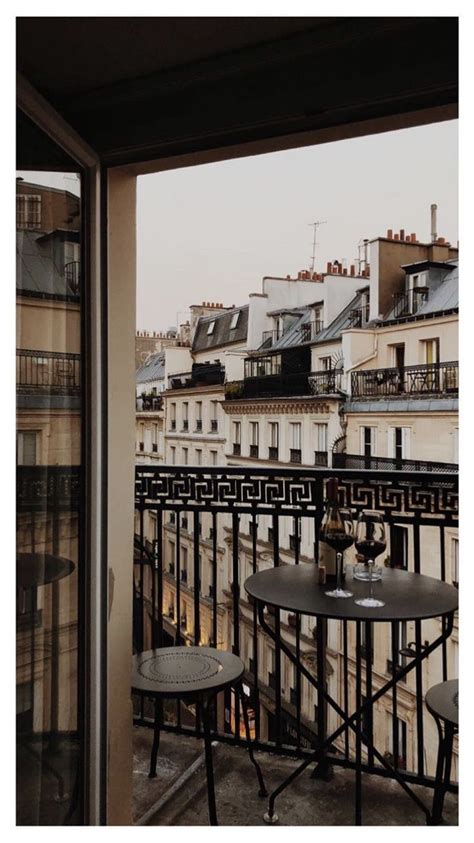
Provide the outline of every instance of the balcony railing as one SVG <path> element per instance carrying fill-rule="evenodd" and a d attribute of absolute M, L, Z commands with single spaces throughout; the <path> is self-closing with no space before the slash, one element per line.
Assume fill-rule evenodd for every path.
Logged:
<path fill-rule="evenodd" d="M 259 454 L 259 446 L 257 445 L 251 444 L 250 447 L 249 453 L 250 457 L 254 458 L 258 458 Z"/>
<path fill-rule="evenodd" d="M 349 315 L 350 323 L 350 327 L 355 328 L 360 328 L 367 324 L 369 320 L 370 304 L 365 305 L 351 310 Z"/>
<path fill-rule="evenodd" d="M 80 283 L 80 261 L 71 261 L 65 265 L 64 270 L 65 279 L 73 295 L 77 295 L 79 291 Z"/>
<path fill-rule="evenodd" d="M 385 471 L 397 470 L 404 471 L 439 472 L 458 472 L 458 464 L 429 461 L 358 455 L 343 453 L 333 453 L 333 459 L 332 464 L 333 468 L 355 469 L 359 468 L 376 471 L 380 470 Z"/>
<path fill-rule="evenodd" d="M 351 374 L 351 390 L 353 398 L 384 397 L 394 397 L 402 395 L 419 396 L 438 394 L 449 395 L 458 395 L 458 361 L 451 362 L 426 364 L 381 369 L 354 371 Z"/>
<path fill-rule="evenodd" d="M 310 342 L 314 340 L 323 329 L 324 325 L 322 320 L 313 320 L 315 321 L 308 322 L 301 326 L 299 330 L 299 341 L 302 343 Z"/>
<path fill-rule="evenodd" d="M 278 460 L 278 447 L 274 446 L 270 446 L 268 450 L 268 459 L 271 460 Z"/>
<path fill-rule="evenodd" d="M 157 412 L 163 410 L 163 400 L 161 396 L 147 396 L 141 397 L 141 396 L 136 399 L 136 408 L 137 412 Z"/>
<path fill-rule="evenodd" d="M 415 315 L 419 308 L 428 300 L 429 288 L 413 288 L 415 289 L 405 291 L 401 293 L 397 293 L 393 295 L 394 307 L 394 317 L 397 318 L 410 315 Z"/>
<path fill-rule="evenodd" d="M 267 349 L 272 347 L 283 335 L 283 331 L 278 329 L 262 331 L 262 343 L 259 349 Z"/>
<path fill-rule="evenodd" d="M 314 451 L 314 462 L 315 466 L 319 466 L 323 467 L 328 465 L 328 451 Z"/>
<path fill-rule="evenodd" d="M 239 381 L 227 382 L 225 388 L 225 400 L 235 400 L 292 396 L 331 395 L 339 395 L 341 390 L 341 383 L 342 369 L 336 369 L 307 373 L 281 373 L 259 377 L 249 377 Z"/>
<path fill-rule="evenodd" d="M 290 463 L 297 464 L 301 464 L 302 458 L 302 454 L 301 449 L 290 449 Z"/>
<path fill-rule="evenodd" d="M 241 452 L 241 447 L 240 443 L 233 443 L 233 447 L 232 452 L 234 456 L 240 456 Z"/>
<path fill-rule="evenodd" d="M 73 353 L 17 349 L 16 354 L 16 375 L 17 391 L 21 393 L 40 392 L 47 394 L 80 394 L 80 355 Z"/>
<path fill-rule="evenodd" d="M 168 377 L 168 389 L 174 389 L 193 388 L 198 386 L 215 385 L 224 384 L 225 369 L 220 364 L 204 363 L 202 364 L 193 364 L 191 372 L 177 373 Z"/>
<path fill-rule="evenodd" d="M 302 545 L 310 547 L 317 564 L 319 549 L 318 537 L 328 480 L 338 476 L 340 503 L 352 510 L 355 520 L 363 508 L 381 511 L 390 536 L 392 525 L 404 525 L 416 539 L 410 542 L 409 569 L 445 581 L 448 577 L 444 535 L 457 527 L 457 475 L 446 473 L 349 470 L 322 468 L 176 467 L 136 466 L 135 502 L 141 549 L 134 561 L 134 649 L 141 651 L 171 642 L 183 643 L 184 632 L 166 617 L 167 606 L 176 605 L 176 617 L 187 616 L 187 640 L 197 645 L 211 640 L 226 649 L 252 656 L 251 669 L 245 676 L 251 690 L 256 744 L 259 749 L 306 757 L 309 751 L 303 730 L 310 724 L 315 740 L 324 736 L 326 706 L 315 690 L 309 700 L 293 696 L 291 708 L 283 688 L 291 665 L 277 640 L 270 672 L 265 637 L 258 624 L 256 607 L 246 596 L 243 586 L 249 567 L 242 564 L 243 555 L 251 560 L 251 571 L 259 570 L 259 546 L 249 533 L 248 522 L 255 526 L 262 515 L 272 520 L 267 536 L 272 548 L 265 554 L 265 566 L 280 564 L 283 533 L 302 536 Z M 433 758 L 428 770 L 426 756 L 428 714 L 423 701 L 431 677 L 446 680 L 456 668 L 446 643 L 430 655 L 428 670 L 413 671 L 404 684 L 404 694 L 409 692 L 413 711 L 408 770 L 399 772 L 409 782 L 433 786 Z M 351 710 L 353 659 L 361 659 L 354 645 L 355 636 L 351 626 L 334 631 L 333 641 L 339 641 L 337 653 L 327 648 L 322 663 L 332 660 L 338 683 L 338 703 L 348 716 Z M 192 546 L 187 557 L 188 587 L 181 580 L 182 560 L 179 537 L 172 549 L 164 534 L 169 512 L 178 513 L 178 525 L 185 512 L 192 523 L 186 542 L 199 541 L 199 522 L 212 519 L 217 539 L 212 546 Z M 392 621 L 385 626 L 386 636 L 373 636 L 373 667 L 359 663 L 368 696 L 373 692 L 378 664 L 384 673 L 388 659 L 398 652 L 402 638 L 402 624 Z M 406 755 L 396 721 L 401 711 L 390 694 L 384 706 L 367 719 L 367 728 L 386 732 L 394 747 L 394 759 Z M 213 739 L 246 744 L 239 705 L 233 709 L 232 727 L 215 717 Z M 353 769 L 354 763 L 349 731 L 345 732 L 335 746 L 330 763 Z M 171 731 L 193 733 L 189 718 L 181 722 L 180 708 L 171 705 L 165 716 L 164 728 Z M 208 597 L 199 597 L 199 555 L 205 551 L 214 588 Z M 284 634 L 292 636 L 291 646 L 298 652 L 302 643 L 304 615 L 293 625 L 289 625 Z M 152 727 L 152 710 L 137 700 L 135 706 L 135 723 Z M 419 648 L 429 635 L 429 621 L 417 624 L 413 635 Z M 386 776 L 386 771 L 370 756 L 364 761 L 367 771 Z M 172 552 L 177 580 L 166 583 L 162 572 L 166 570 Z M 146 524 L 152 523 L 155 553 L 147 551 Z M 291 688 L 301 690 L 303 674 L 296 667 Z M 272 718 L 272 739 L 267 738 L 265 710 Z M 296 738 L 290 747 L 285 739 L 289 723 Z M 271 616 L 271 624 L 280 624 L 280 612 L 276 609 Z M 229 561 L 222 565 L 222 547 L 226 548 Z M 252 649 L 248 652 L 248 630 L 252 631 Z M 222 612 L 228 612 L 228 623 L 223 623 Z M 258 677 L 267 676 L 267 687 Z M 392 720 L 387 727 L 387 710 Z M 398 671 L 395 658 L 394 677 Z"/>
<path fill-rule="evenodd" d="M 211 422 L 211 432 L 217 432 L 218 430 L 218 420 L 216 419 L 212 419 Z"/>

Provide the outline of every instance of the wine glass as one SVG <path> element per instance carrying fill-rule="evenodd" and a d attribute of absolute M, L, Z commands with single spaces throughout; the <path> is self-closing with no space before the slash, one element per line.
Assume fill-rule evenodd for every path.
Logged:
<path fill-rule="evenodd" d="M 327 509 L 321 527 L 321 540 L 325 542 L 336 551 L 336 588 L 330 591 L 325 592 L 326 596 L 337 598 L 348 598 L 353 596 L 352 592 L 343 589 L 341 584 L 343 561 L 343 552 L 354 543 L 353 524 L 351 513 L 347 510 L 341 510 L 336 504 L 330 504 Z"/>
<path fill-rule="evenodd" d="M 358 552 L 366 558 L 369 571 L 369 593 L 367 597 L 355 600 L 355 603 L 366 608 L 374 608 L 381 607 L 385 605 L 384 601 L 373 597 L 373 583 L 372 572 L 376 557 L 382 553 L 386 547 L 386 541 L 385 528 L 382 515 L 378 512 L 369 510 L 363 510 L 359 516 L 356 529 L 355 546 Z"/>

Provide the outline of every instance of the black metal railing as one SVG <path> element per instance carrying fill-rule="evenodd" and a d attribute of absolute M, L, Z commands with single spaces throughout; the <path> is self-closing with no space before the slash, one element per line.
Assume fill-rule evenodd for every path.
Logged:
<path fill-rule="evenodd" d="M 277 446 L 270 446 L 268 450 L 268 459 L 271 460 L 278 460 L 278 452 L 279 450 Z"/>
<path fill-rule="evenodd" d="M 179 389 L 210 385 L 218 385 L 224 383 L 225 371 L 220 363 L 212 364 L 205 363 L 203 364 L 193 364 L 191 372 L 176 373 L 168 377 L 168 389 Z"/>
<path fill-rule="evenodd" d="M 80 380 L 80 354 L 21 349 L 16 350 L 16 376 L 17 392 L 28 393 L 32 390 L 49 394 L 80 394 L 81 385 Z"/>
<path fill-rule="evenodd" d="M 301 464 L 302 458 L 302 454 L 301 449 L 290 449 L 290 463 L 297 464 Z"/>
<path fill-rule="evenodd" d="M 273 330 L 267 330 L 262 332 L 262 341 L 260 349 L 271 348 L 283 335 L 283 331 L 279 329 L 275 329 Z"/>
<path fill-rule="evenodd" d="M 155 412 L 163 410 L 163 400 L 161 396 L 141 396 L 136 399 L 136 408 L 137 412 Z"/>
<path fill-rule="evenodd" d="M 313 320 L 315 321 L 308 322 L 302 325 L 299 330 L 299 342 L 303 343 L 313 341 L 323 329 L 323 320 Z"/>
<path fill-rule="evenodd" d="M 323 467 L 328 465 L 328 451 L 314 451 L 314 465 Z"/>
<path fill-rule="evenodd" d="M 65 265 L 64 270 L 65 279 L 73 295 L 77 295 L 79 291 L 80 285 L 80 261 L 71 261 Z"/>
<path fill-rule="evenodd" d="M 367 304 L 360 307 L 351 310 L 349 316 L 350 323 L 350 327 L 355 328 L 360 328 L 367 324 L 369 320 L 370 308 L 370 304 Z"/>
<path fill-rule="evenodd" d="M 385 397 L 390 397 L 402 395 L 411 395 L 416 396 L 437 394 L 458 395 L 459 378 L 458 361 L 447 362 L 380 369 L 353 371 L 351 375 L 351 392 L 353 398 L 380 396 Z"/>
<path fill-rule="evenodd" d="M 333 453 L 332 468 L 355 469 L 363 469 L 375 471 L 392 471 L 390 470 L 425 472 L 452 472 L 457 473 L 459 468 L 458 464 L 429 461 L 407 459 L 358 455 L 343 453 Z"/>
<path fill-rule="evenodd" d="M 234 456 L 240 456 L 241 452 L 241 447 L 240 443 L 233 443 L 233 445 L 232 452 Z"/>
<path fill-rule="evenodd" d="M 197 419 L 196 422 L 196 432 L 201 432 L 202 430 L 202 419 Z"/>
<path fill-rule="evenodd" d="M 291 686 L 296 692 L 296 704 L 289 709 L 283 678 L 291 666 L 278 641 L 274 648 L 259 627 L 255 604 L 247 598 L 243 585 L 247 575 L 271 564 L 317 564 L 319 556 L 319 530 L 323 514 L 328 479 L 338 476 L 340 504 L 352 510 L 355 520 L 362 509 L 380 510 L 388 527 L 401 525 L 410 532 L 407 569 L 446 581 L 451 580 L 445 537 L 456 529 L 458 512 L 457 475 L 445 472 L 375 471 L 321 468 L 160 467 L 136 466 L 135 506 L 141 550 L 134 558 L 135 646 L 140 651 L 172 643 L 205 643 L 210 640 L 235 653 L 250 653 L 252 661 L 245 678 L 251 689 L 256 744 L 259 749 L 305 757 L 321 726 L 319 715 L 326 707 L 314 688 L 303 701 L 301 672 L 297 668 Z M 379 671 L 384 677 L 388 658 L 392 658 L 395 677 L 402 633 L 401 624 L 393 621 L 384 626 L 387 636 L 372 637 L 373 661 L 360 661 L 353 621 L 340 623 L 337 652 L 329 648 L 325 654 L 338 678 L 338 702 L 347 715 L 350 711 L 355 659 L 363 672 L 367 695 L 371 695 Z M 404 684 L 404 694 L 409 694 L 413 713 L 408 770 L 403 772 L 406 780 L 432 786 L 434 769 L 427 769 L 425 754 L 425 698 L 427 677 L 438 676 L 444 680 L 455 674 L 454 658 L 446 642 L 429 657 L 430 671 L 416 670 Z M 396 758 L 406 755 L 398 730 L 399 703 L 395 689 L 383 708 L 373 711 L 368 727 L 385 731 L 387 709 L 391 715 L 390 737 Z M 226 706 L 234 715 L 227 719 L 216 710 L 213 730 L 216 740 L 245 743 L 239 706 L 228 697 Z M 299 654 L 304 646 L 314 655 L 314 620 L 298 614 L 284 628 L 292 649 Z M 165 712 L 164 729 L 193 735 L 199 727 L 190 711 L 183 722 L 181 707 L 171 702 Z M 355 762 L 349 729 L 333 747 L 332 763 L 352 768 Z M 153 711 L 144 699 L 135 701 L 135 723 L 152 727 Z M 429 633 L 430 620 L 415 623 L 415 647 L 422 648 Z M 166 540 L 169 511 L 177 514 L 173 544 Z M 175 618 L 187 617 L 186 633 L 165 613 L 169 605 L 175 606 Z M 268 617 L 278 633 L 284 619 L 282 611 L 274 610 Z M 363 769 L 385 775 L 387 771 L 368 756 Z M 200 523 L 212 526 L 212 542 L 199 538 Z M 190 520 L 190 531 L 184 536 L 181 528 L 183 514 Z M 272 724 L 270 740 L 262 725 L 267 715 Z M 267 528 L 270 547 L 259 539 L 258 523 L 263 536 Z M 165 575 L 172 557 L 176 576 Z M 186 587 L 180 574 L 187 567 Z M 284 536 L 292 536 L 290 550 Z M 200 578 L 203 582 L 203 598 L 199 592 Z M 396 559 L 387 559 L 387 563 L 396 567 Z M 313 707 L 318 721 L 313 723 Z"/>
<path fill-rule="evenodd" d="M 217 432 L 218 430 L 218 420 L 216 419 L 212 419 L 211 422 L 211 432 Z"/>
<path fill-rule="evenodd" d="M 398 318 L 410 315 L 415 315 L 420 308 L 428 299 L 429 292 L 428 288 L 415 288 L 401 293 L 393 294 L 393 299 L 394 305 L 393 312 L 394 318 Z"/>
<path fill-rule="evenodd" d="M 250 446 L 249 453 L 250 457 L 254 458 L 258 458 L 259 454 L 259 447 L 260 446 L 251 444 Z"/>
<path fill-rule="evenodd" d="M 225 386 L 225 400 L 234 400 L 288 396 L 325 395 L 338 395 L 341 390 L 341 383 L 342 369 L 318 371 L 313 373 L 305 372 L 281 373 L 259 377 L 248 377 L 243 380 L 227 382 Z"/>

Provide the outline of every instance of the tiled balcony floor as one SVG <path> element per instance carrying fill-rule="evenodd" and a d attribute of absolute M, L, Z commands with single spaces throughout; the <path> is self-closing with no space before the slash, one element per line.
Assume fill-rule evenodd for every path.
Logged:
<path fill-rule="evenodd" d="M 152 735 L 151 730 L 136 727 L 134 731 L 135 741 L 134 772 L 135 785 L 134 804 L 135 822 L 147 813 L 145 825 L 183 826 L 208 825 L 205 767 L 198 764 L 203 752 L 202 741 L 168 733 L 162 734 L 157 778 L 149 781 L 147 774 Z M 277 809 L 280 819 L 279 825 L 294 826 L 333 826 L 354 824 L 354 775 L 352 771 L 335 768 L 333 779 L 329 782 L 311 780 L 312 765 L 277 799 Z M 247 754 L 243 749 L 221 744 L 213 747 L 218 820 L 220 825 L 264 826 L 263 815 L 268 801 L 258 798 L 256 776 Z M 363 776 L 364 825 L 408 826 L 425 825 L 424 815 L 396 783 L 376 776 Z M 265 753 L 258 753 L 268 791 L 277 786 L 298 763 L 290 759 Z M 445 802 L 444 818 L 447 825 L 457 825 L 457 797 L 448 793 Z M 432 791 L 421 787 L 417 791 L 427 804 L 431 804 Z M 194 762 L 194 771 L 186 778 L 186 772 Z M 154 812 L 153 805 L 159 800 L 158 810 Z M 182 775 L 186 780 L 181 785 L 178 781 Z"/>

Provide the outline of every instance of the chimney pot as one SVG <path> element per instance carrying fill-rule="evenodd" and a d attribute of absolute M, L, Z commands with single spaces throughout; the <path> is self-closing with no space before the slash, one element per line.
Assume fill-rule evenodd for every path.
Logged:
<path fill-rule="evenodd" d="M 339 263 L 338 266 L 338 274 L 342 274 L 343 268 L 341 263 Z"/>
<path fill-rule="evenodd" d="M 353 276 L 355 275 L 355 265 L 350 265 L 350 275 Z"/>
<path fill-rule="evenodd" d="M 394 238 L 393 239 L 397 241 L 399 240 L 399 236 L 396 232 L 394 235 Z"/>
<path fill-rule="evenodd" d="M 405 231 L 404 229 L 400 229 L 400 239 L 402 242 L 405 238 Z"/>
<path fill-rule="evenodd" d="M 387 232 L 387 239 L 393 239 L 393 231 L 392 229 L 388 229 Z"/>
<path fill-rule="evenodd" d="M 343 268 L 343 275 L 347 275 L 347 268 Z"/>
<path fill-rule="evenodd" d="M 331 262 L 327 262 L 327 273 L 331 273 L 332 271 L 332 264 Z"/>
<path fill-rule="evenodd" d="M 416 233 L 411 233 L 410 238 L 411 238 L 411 242 L 416 242 Z"/>

